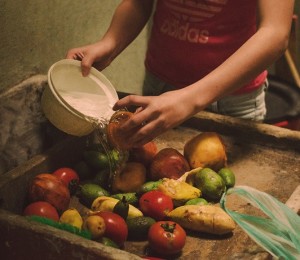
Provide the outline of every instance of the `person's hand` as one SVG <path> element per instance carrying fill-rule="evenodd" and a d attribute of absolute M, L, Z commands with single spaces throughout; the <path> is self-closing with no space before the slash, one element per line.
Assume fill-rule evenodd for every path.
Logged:
<path fill-rule="evenodd" d="M 97 42 L 97 43 L 81 47 L 70 49 L 67 53 L 66 58 L 69 59 L 81 60 L 81 64 L 82 72 L 83 76 L 87 76 L 90 72 L 91 66 L 93 66 L 100 71 L 107 67 L 112 61 L 114 59 L 113 54 L 112 47 L 102 41 Z"/>
<path fill-rule="evenodd" d="M 138 108 L 132 117 L 122 125 L 122 130 L 125 134 L 129 144 L 133 147 L 138 147 L 150 141 L 164 132 L 178 125 L 187 119 L 195 113 L 194 106 L 188 97 L 188 93 L 183 89 L 181 90 L 167 92 L 159 96 L 146 96 L 130 95 L 120 100 L 115 104 L 114 109 L 117 110 L 126 107 L 137 106 Z"/>

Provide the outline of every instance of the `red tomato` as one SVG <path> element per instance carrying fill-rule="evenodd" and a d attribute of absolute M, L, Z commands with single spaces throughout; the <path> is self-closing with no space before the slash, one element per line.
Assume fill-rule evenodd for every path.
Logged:
<path fill-rule="evenodd" d="M 128 229 L 127 225 L 125 221 L 122 217 L 115 213 L 109 211 L 105 212 L 101 212 L 97 212 L 97 215 L 101 216 L 104 220 L 106 228 L 105 231 L 104 236 L 109 238 L 119 245 L 121 248 L 124 244 L 124 243 L 127 239 L 128 233 Z"/>
<path fill-rule="evenodd" d="M 23 214 L 25 216 L 30 216 L 34 215 L 44 217 L 57 221 L 59 220 L 59 215 L 55 207 L 50 204 L 50 203 L 43 201 L 38 201 L 30 204 L 24 209 Z"/>
<path fill-rule="evenodd" d="M 74 194 L 78 187 L 79 183 L 79 177 L 76 171 L 71 168 L 66 167 L 62 167 L 53 172 L 53 175 L 56 175 L 69 189 L 72 195 L 73 194 Z"/>
<path fill-rule="evenodd" d="M 172 211 L 174 206 L 171 198 L 162 192 L 155 190 L 144 193 L 140 198 L 139 201 L 140 210 L 146 215 L 155 219 L 156 220 L 163 220 L 170 211 Z"/>
<path fill-rule="evenodd" d="M 158 221 L 151 226 L 148 233 L 148 240 L 150 248 L 156 252 L 163 255 L 171 255 L 176 254 L 180 252 L 184 246 L 186 241 L 186 233 L 184 229 L 178 224 L 172 221 Z"/>

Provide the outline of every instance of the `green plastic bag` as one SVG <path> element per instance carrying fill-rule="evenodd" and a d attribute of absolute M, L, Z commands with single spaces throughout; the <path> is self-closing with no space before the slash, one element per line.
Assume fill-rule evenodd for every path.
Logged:
<path fill-rule="evenodd" d="M 295 259 L 300 259 L 300 217 L 293 211 L 284 204 L 268 194 L 247 186 L 237 186 L 230 189 L 224 194 L 220 202 L 222 207 L 245 232 L 258 244 L 276 258 L 281 258 L 290 260 Z M 267 218 L 243 214 L 236 212 L 226 208 L 226 197 L 231 194 L 238 195 L 255 207 L 258 208 L 268 216 Z"/>

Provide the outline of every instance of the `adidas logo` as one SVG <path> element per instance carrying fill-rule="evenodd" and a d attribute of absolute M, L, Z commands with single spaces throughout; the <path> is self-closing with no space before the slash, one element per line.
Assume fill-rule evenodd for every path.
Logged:
<path fill-rule="evenodd" d="M 187 41 L 193 43 L 204 44 L 208 42 L 209 36 L 209 32 L 206 30 L 201 30 L 197 28 L 193 28 L 189 22 L 181 23 L 177 20 L 173 19 L 171 20 L 165 20 L 160 29 L 160 31 L 164 34 L 182 41 Z"/>

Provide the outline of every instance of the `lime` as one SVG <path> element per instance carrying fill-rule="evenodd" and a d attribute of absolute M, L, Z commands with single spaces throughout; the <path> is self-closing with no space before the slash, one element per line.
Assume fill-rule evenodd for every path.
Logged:
<path fill-rule="evenodd" d="M 116 149 L 111 149 L 113 150 L 109 151 L 109 154 L 113 162 L 118 162 L 120 159 L 120 152 Z"/>
<path fill-rule="evenodd" d="M 208 204 L 207 200 L 206 200 L 203 198 L 193 198 L 195 199 L 191 199 L 186 202 L 185 205 L 206 205 Z"/>
<path fill-rule="evenodd" d="M 106 153 L 92 150 L 87 150 L 83 152 L 85 162 L 91 167 L 98 170 L 109 168 L 109 159 Z"/>
<path fill-rule="evenodd" d="M 205 199 L 210 200 L 216 201 L 220 200 L 222 195 L 224 192 L 226 187 L 224 182 L 221 176 L 210 168 L 204 168 L 195 174 L 195 187 L 201 190 L 202 194 Z"/>
<path fill-rule="evenodd" d="M 222 178 L 226 186 L 226 188 L 229 188 L 234 187 L 235 183 L 235 175 L 231 169 L 225 167 L 225 168 L 220 169 L 218 172 L 218 173 Z"/>

